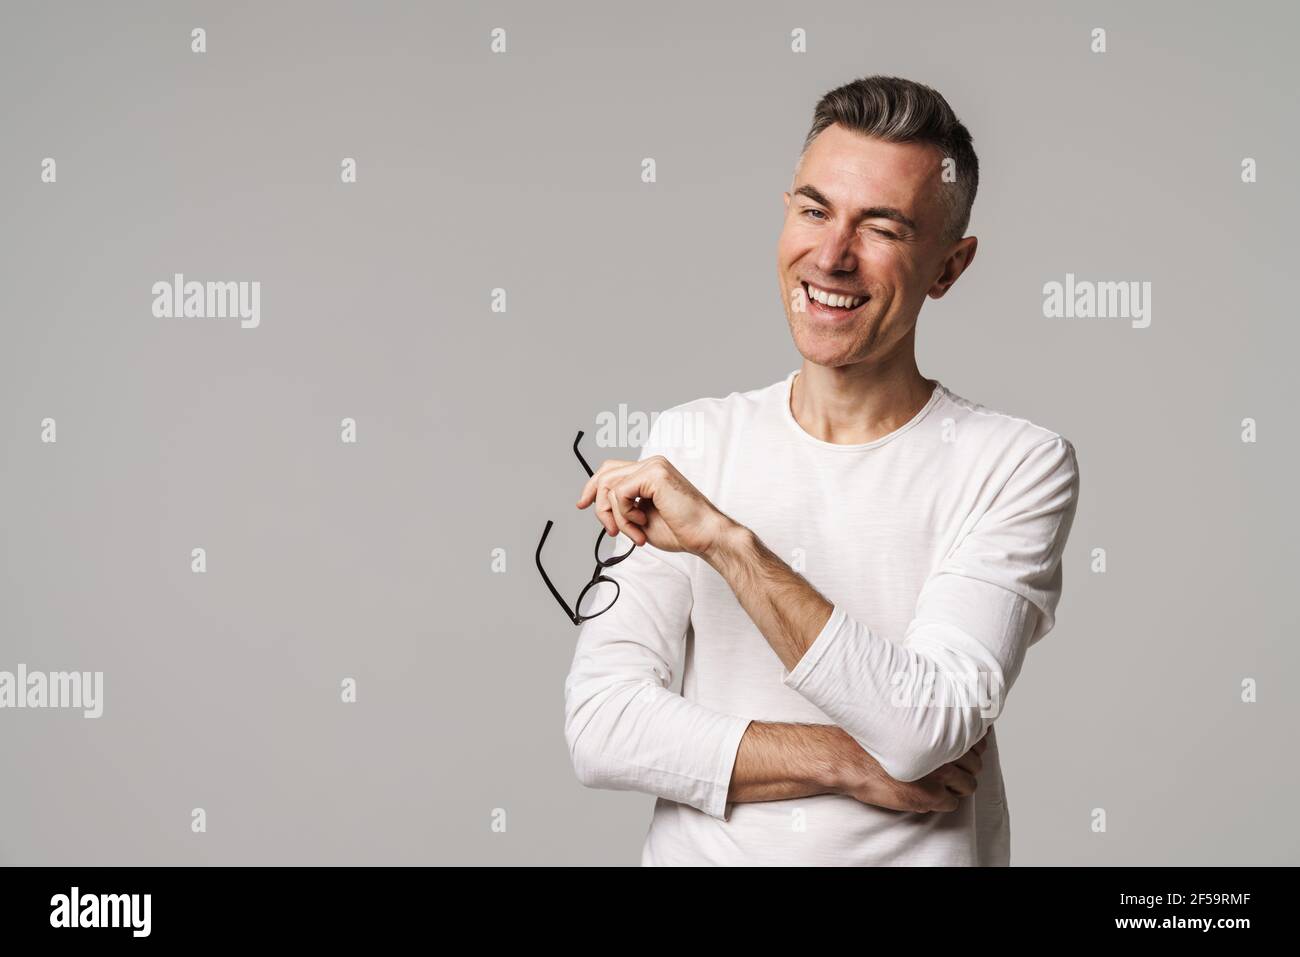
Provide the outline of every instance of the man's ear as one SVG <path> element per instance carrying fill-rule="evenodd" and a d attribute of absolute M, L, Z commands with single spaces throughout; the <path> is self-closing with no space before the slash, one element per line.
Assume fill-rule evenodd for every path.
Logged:
<path fill-rule="evenodd" d="M 948 291 L 974 259 L 978 243 L 977 237 L 971 236 L 964 238 L 955 244 L 944 263 L 943 271 L 928 290 L 927 295 L 932 298 L 939 299 Z"/>

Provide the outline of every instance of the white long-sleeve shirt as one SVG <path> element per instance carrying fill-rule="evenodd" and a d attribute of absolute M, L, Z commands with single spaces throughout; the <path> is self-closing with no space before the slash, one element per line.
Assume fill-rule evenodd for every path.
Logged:
<path fill-rule="evenodd" d="M 640 457 L 662 454 L 723 512 L 750 529 L 835 605 L 831 617 L 793 670 L 788 672 L 720 574 L 695 556 L 643 546 L 608 572 L 622 587 L 614 607 L 582 626 L 565 688 L 566 736 L 576 774 L 589 787 L 644 791 L 658 796 L 642 855 L 644 865 L 1005 865 L 1010 863 L 1009 814 L 992 723 L 1021 669 L 1027 648 L 1052 629 L 1063 580 L 1061 558 L 1076 510 L 1079 482 L 1076 455 L 1070 441 L 1033 423 L 965 400 L 938 384 L 926 405 L 906 424 L 873 442 L 855 445 L 828 444 L 805 431 L 793 417 L 788 399 L 797 370 L 773 386 L 680 404 L 658 417 Z M 988 730 L 978 789 L 954 811 L 920 814 L 876 808 L 841 794 L 763 802 L 727 803 L 728 788 L 740 740 L 751 720 L 839 725 L 898 780 L 914 780 L 961 756 Z M 680 664 L 682 694 L 669 690 Z"/>

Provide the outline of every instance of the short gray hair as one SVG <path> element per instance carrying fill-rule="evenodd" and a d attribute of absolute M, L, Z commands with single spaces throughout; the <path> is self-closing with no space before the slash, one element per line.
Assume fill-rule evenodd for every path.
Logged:
<path fill-rule="evenodd" d="M 962 238 L 968 226 L 979 178 L 978 161 L 969 131 L 959 120 L 943 96 L 928 86 L 902 78 L 876 75 L 857 79 L 825 94 L 815 107 L 813 123 L 805 139 L 799 160 L 800 166 L 814 139 L 831 124 L 890 143 L 920 143 L 935 146 L 943 157 L 955 161 L 955 182 L 940 182 L 948 212 L 946 241 L 954 242 Z"/>

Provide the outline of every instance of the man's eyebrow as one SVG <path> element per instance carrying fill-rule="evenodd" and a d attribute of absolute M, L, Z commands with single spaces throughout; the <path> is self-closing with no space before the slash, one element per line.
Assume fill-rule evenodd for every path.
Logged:
<path fill-rule="evenodd" d="M 858 210 L 858 218 L 877 218 L 890 220 L 901 224 L 915 231 L 917 227 L 914 221 L 897 208 L 888 206 L 874 206 Z M 802 185 L 794 193 L 804 195 L 828 209 L 834 209 L 833 204 L 815 187 L 811 185 Z"/>

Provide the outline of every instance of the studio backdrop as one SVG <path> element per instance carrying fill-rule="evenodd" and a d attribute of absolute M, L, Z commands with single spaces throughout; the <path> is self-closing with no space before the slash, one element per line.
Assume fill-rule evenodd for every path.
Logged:
<path fill-rule="evenodd" d="M 0 671 L 25 690 L 32 675 L 79 674 L 0 710 L 0 864 L 636 864 L 654 798 L 582 787 L 565 749 L 563 684 L 578 634 L 538 577 L 532 553 L 548 519 L 547 569 L 570 596 L 589 578 L 596 521 L 573 506 L 585 478 L 570 449 L 581 428 L 589 461 L 636 457 L 651 417 L 682 402 L 770 385 L 799 366 L 775 280 L 783 196 L 819 96 L 861 75 L 907 76 L 940 90 L 973 134 L 982 174 L 970 229 L 980 253 L 952 292 L 920 313 L 920 371 L 972 399 L 1069 437 L 1081 461 L 1082 487 L 1055 630 L 1031 650 L 998 728 L 1017 864 L 1298 864 L 1300 840 L 1286 810 L 1297 789 L 1296 438 L 1292 394 L 1296 348 L 1295 8 L 1287 4 L 438 3 L 6 3 L 0 17 L 0 314 Z M 1143 294 L 1129 315 L 1060 315 L 1044 290 L 1117 282 Z M 204 284 L 203 309 L 187 309 L 187 283 Z"/>

